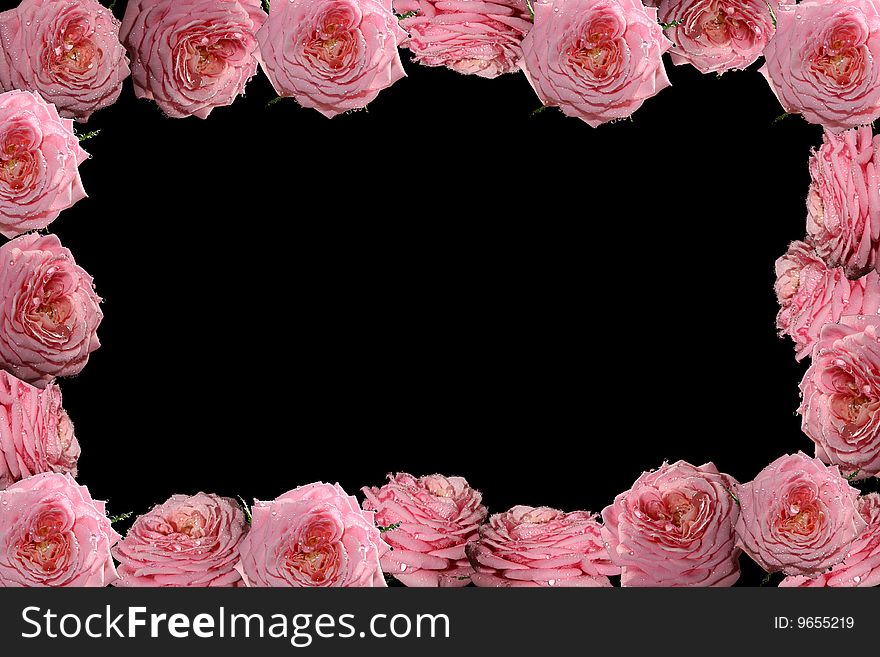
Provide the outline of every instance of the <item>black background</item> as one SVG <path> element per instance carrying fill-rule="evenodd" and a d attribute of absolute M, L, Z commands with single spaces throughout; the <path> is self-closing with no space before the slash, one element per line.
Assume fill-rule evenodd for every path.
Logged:
<path fill-rule="evenodd" d="M 666 63 L 673 85 L 645 104 L 632 119 L 594 129 L 553 109 L 532 116 L 540 104 L 522 74 L 487 80 L 414 65 L 403 50 L 406 77 L 362 111 L 329 120 L 288 100 L 266 107 L 276 95 L 260 73 L 233 107 L 216 109 L 209 119 L 166 119 L 152 102 L 134 99 L 130 79 L 117 106 L 98 112 L 80 131 L 102 129 L 85 147 L 94 157 L 80 168 L 88 196 L 51 226 L 95 279 L 106 316 L 99 333 L 103 345 L 80 376 L 60 382 L 82 449 L 79 479 L 114 512 L 142 512 L 174 493 L 204 491 L 266 499 L 315 480 L 338 481 L 351 493 L 395 471 L 465 475 L 495 513 L 520 503 L 599 511 L 642 472 L 668 460 L 711 461 L 743 482 L 784 452 L 813 451 L 794 414 L 802 371 L 790 342 L 776 337 L 773 263 L 791 241 L 803 237 L 810 148 L 821 144 L 821 129 L 794 116 L 774 123 L 782 111 L 757 68 L 716 77 Z M 758 583 L 761 574 L 744 560 L 744 583 Z"/>

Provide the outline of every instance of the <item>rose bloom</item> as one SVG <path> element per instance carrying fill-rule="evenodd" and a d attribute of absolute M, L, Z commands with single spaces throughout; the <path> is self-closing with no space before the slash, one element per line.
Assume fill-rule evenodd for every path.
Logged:
<path fill-rule="evenodd" d="M 120 539 L 106 515 L 104 502 L 92 500 L 87 487 L 79 486 L 68 474 L 42 473 L 16 483 L 0 493 L 0 587 L 104 587 L 118 579 L 109 549 Z"/>
<path fill-rule="evenodd" d="M 55 376 L 69 376 L 79 373 L 85 366 L 91 353 L 100 346 L 96 331 L 103 317 L 91 277 L 76 264 L 70 251 L 63 247 L 55 235 L 27 234 L 0 246 L 0 362 L 0 368 L 27 382 L 44 388 Z"/>
<path fill-rule="evenodd" d="M 780 309 L 775 320 L 780 334 L 789 336 L 795 343 L 797 361 L 810 354 L 825 324 L 838 322 L 843 315 L 874 314 L 880 312 L 880 276 L 875 271 L 857 280 L 848 280 L 841 267 L 830 268 L 816 254 L 813 247 L 803 242 L 792 242 L 784 256 L 780 257 L 775 264 L 776 277 L 775 290 Z"/>
<path fill-rule="evenodd" d="M 78 168 L 89 156 L 80 146 L 78 139 L 74 133 L 72 120 L 61 118 L 54 106 L 45 102 L 38 94 L 22 91 L 11 91 L 0 95 L 0 234 L 10 239 L 28 231 L 45 228 L 59 216 L 60 212 L 72 206 L 86 196 L 81 180 Z"/>
<path fill-rule="evenodd" d="M 73 426 L 62 406 L 61 390 L 55 385 L 50 385 L 41 390 L 15 378 L 4 371 L 0 371 L 0 491 L 13 483 L 36 474 L 47 472 L 69 473 L 75 477 L 80 448 L 73 431 Z"/>
<path fill-rule="evenodd" d="M 393 0 L 394 9 L 397 14 L 417 13 L 399 22 L 411 37 L 401 45 L 413 53 L 415 61 L 428 66 L 445 66 L 460 73 L 490 78 L 518 70 L 522 54 L 521 42 L 532 26 L 526 0 Z"/>
<path fill-rule="evenodd" d="M 745 69 L 759 58 L 775 30 L 772 12 L 778 9 L 780 2 L 764 0 L 663 0 L 659 4 L 659 18 L 664 23 L 682 22 L 667 30 L 666 34 L 676 45 L 670 52 L 672 60 L 676 65 L 691 64 L 703 73 L 720 73 L 734 69 Z"/>
<path fill-rule="evenodd" d="M 120 33 L 132 57 L 132 76 L 137 97 L 154 100 L 166 115 L 175 118 L 192 116 L 206 119 L 215 107 L 231 105 L 257 71 L 257 50 L 256 33 L 266 18 L 259 0 L 129 0 Z"/>
<path fill-rule="evenodd" d="M 19 89 L 39 92 L 43 98 L 57 107 L 62 116 L 85 122 L 93 112 L 113 104 L 120 95 L 123 83 L 130 73 L 126 53 L 119 40 L 119 22 L 110 11 L 96 0 L 22 0 L 18 7 L 0 14 L 0 37 L 3 53 L 0 57 L 0 86 L 5 90 Z"/>
<path fill-rule="evenodd" d="M 657 9 L 644 7 L 639 0 L 548 0 L 534 3 L 534 26 L 522 43 L 524 57 L 521 67 L 543 105 L 558 106 L 566 115 L 579 118 L 594 127 L 609 121 L 630 116 L 650 97 L 669 85 L 661 55 L 672 47 L 657 21 Z"/>
<path fill-rule="evenodd" d="M 857 508 L 858 493 L 840 473 L 836 466 L 830 467 L 801 453 L 781 457 L 762 470 L 753 481 L 736 487 L 741 509 L 736 528 L 739 546 L 767 572 L 783 571 L 787 575 L 817 576 L 845 559 L 853 542 L 867 526 Z"/>
<path fill-rule="evenodd" d="M 363 508 L 376 513 L 375 520 L 382 527 L 396 526 L 382 536 L 393 549 L 380 558 L 384 573 L 392 574 L 407 587 L 456 587 L 469 585 L 472 570 L 465 553 L 465 545 L 476 537 L 480 526 L 487 517 L 487 508 L 481 504 L 482 494 L 470 487 L 465 478 L 434 475 L 417 478 L 405 473 L 389 476 L 389 483 L 381 487 L 362 488 L 365 498 Z"/>
<path fill-rule="evenodd" d="M 856 472 L 858 477 L 880 474 L 880 345 L 878 335 L 880 316 L 844 316 L 838 324 L 825 324 L 813 355 L 813 360 L 800 385 L 802 403 L 798 411 L 802 416 L 802 430 L 816 445 L 816 456 L 826 463 L 838 465 L 846 475 Z"/>
<path fill-rule="evenodd" d="M 802 114 L 808 122 L 820 124 L 835 132 L 870 123 L 880 116 L 880 0 L 816 0 L 778 7 L 777 16 L 777 31 L 763 52 L 767 63 L 760 69 L 786 112 Z"/>
<path fill-rule="evenodd" d="M 238 561 L 238 546 L 246 532 L 247 524 L 244 514 L 235 500 L 211 494 L 199 493 L 193 496 L 175 495 L 143 515 L 138 517 L 124 539 L 115 546 L 112 554 L 120 563 L 118 570 L 120 578 L 113 585 L 121 587 L 227 587 L 243 585 L 241 575 L 235 568 Z"/>
<path fill-rule="evenodd" d="M 621 568 L 621 586 L 684 587 L 719 587 L 732 586 L 740 576 L 739 560 L 740 551 L 736 546 L 735 526 L 739 511 L 731 493 L 737 482 L 728 475 L 720 473 L 712 462 L 696 468 L 683 460 L 639 476 L 630 490 L 619 495 L 602 513 L 604 523 L 602 535 L 613 563 Z"/>
<path fill-rule="evenodd" d="M 466 553 L 475 571 L 471 579 L 477 587 L 611 587 L 608 576 L 619 574 L 620 570 L 610 562 L 600 535 L 601 526 L 594 515 L 583 511 L 565 512 L 545 507 L 516 506 L 506 512 L 492 515 L 488 524 L 481 526 L 478 539 L 467 544 Z"/>
<path fill-rule="evenodd" d="M 817 254 L 831 267 L 842 266 L 848 278 L 859 278 L 874 269 L 877 256 L 877 243 L 880 231 L 880 181 L 877 174 L 877 158 L 880 151 L 880 136 L 874 137 L 869 126 L 845 132 L 839 135 L 825 131 L 823 146 L 811 156 L 809 167 L 812 179 L 807 202 L 808 213 L 807 228 L 809 239 Z"/>
<path fill-rule="evenodd" d="M 391 9 L 391 0 L 291 0 L 271 4 L 268 19 L 258 34 L 262 59 L 261 64 L 279 97 L 293 97 L 302 106 L 315 109 L 329 118 L 350 110 L 361 109 L 376 98 L 379 92 L 405 76 L 397 48 L 406 37 Z"/>
<path fill-rule="evenodd" d="M 253 587 L 386 587 L 379 559 L 389 548 L 374 523 L 374 514 L 360 509 L 356 499 L 348 495 L 338 484 L 314 483 L 288 492 L 271 502 L 256 502 L 252 509 L 252 527 L 239 546 L 240 562 L 236 567 L 242 575 L 246 584 Z"/>
<path fill-rule="evenodd" d="M 880 496 L 876 492 L 859 497 L 857 505 L 861 515 L 868 525 L 861 535 L 853 542 L 849 555 L 839 564 L 833 567 L 830 571 L 815 578 L 810 578 L 801 576 L 785 578 L 778 586 L 783 587 L 875 587 L 880 585 Z"/>

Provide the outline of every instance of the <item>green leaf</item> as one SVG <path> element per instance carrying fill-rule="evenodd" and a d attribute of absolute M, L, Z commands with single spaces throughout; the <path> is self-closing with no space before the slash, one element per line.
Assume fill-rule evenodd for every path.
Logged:
<path fill-rule="evenodd" d="M 262 0 L 262 4 L 267 14 L 270 12 L 270 0 Z"/>
<path fill-rule="evenodd" d="M 679 26 L 683 23 L 683 19 L 677 19 L 667 23 L 665 22 L 660 22 L 660 25 L 663 31 Z"/>
<path fill-rule="evenodd" d="M 530 117 L 534 117 L 542 113 L 548 109 L 549 109 L 549 106 L 542 105 L 530 113 Z"/>
<path fill-rule="evenodd" d="M 111 525 L 125 520 L 129 518 L 134 515 L 134 511 L 130 511 L 125 513 L 109 517 Z"/>
<path fill-rule="evenodd" d="M 402 522 L 398 522 L 393 524 L 386 526 L 377 525 L 377 527 L 382 534 L 398 529 L 401 526 Z"/>
<path fill-rule="evenodd" d="M 526 0 L 527 7 L 529 12 L 531 21 L 534 23 L 535 14 L 534 13 L 533 6 L 531 0 Z"/>
<path fill-rule="evenodd" d="M 852 482 L 855 478 L 861 471 L 861 469 L 856 469 L 856 470 L 846 477 L 847 482 Z"/>
<path fill-rule="evenodd" d="M 237 498 L 241 506 L 248 524 L 252 524 L 252 514 L 251 510 L 249 506 L 243 498 L 239 495 Z"/>
<path fill-rule="evenodd" d="M 777 18 L 774 10 L 772 5 L 768 2 L 767 3 L 771 18 L 774 28 L 778 27 L 777 26 Z"/>
<path fill-rule="evenodd" d="M 419 10 L 412 10 L 399 14 L 395 14 L 398 20 L 402 20 L 410 18 L 415 16 L 419 14 Z"/>
<path fill-rule="evenodd" d="M 771 583 L 770 582 L 773 575 L 773 573 L 767 573 L 767 574 L 762 580 L 760 584 L 761 587 L 766 586 Z"/>
<path fill-rule="evenodd" d="M 286 98 L 287 97 L 281 96 L 279 96 L 275 98 L 266 103 L 265 108 L 268 108 L 280 102 Z"/>
<path fill-rule="evenodd" d="M 740 500 L 738 498 L 732 489 L 725 488 L 725 489 L 737 505 L 737 506 L 741 506 Z"/>
<path fill-rule="evenodd" d="M 77 137 L 80 142 L 84 142 L 98 136 L 101 132 L 100 128 L 96 130 L 81 134 L 78 134 Z"/>
<path fill-rule="evenodd" d="M 114 9 L 117 3 L 117 0 L 111 0 L 106 6 L 109 11 L 113 12 Z"/>
<path fill-rule="evenodd" d="M 794 114 L 787 112 L 785 112 L 773 120 L 772 125 L 774 125 L 788 118 Z"/>

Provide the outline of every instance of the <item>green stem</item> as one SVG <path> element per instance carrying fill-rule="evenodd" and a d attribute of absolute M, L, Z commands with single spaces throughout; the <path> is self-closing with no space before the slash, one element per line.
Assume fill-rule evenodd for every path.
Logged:
<path fill-rule="evenodd" d="M 110 516 L 109 518 L 111 525 L 125 520 L 129 518 L 135 514 L 132 510 L 128 512 L 113 516 Z"/>
<path fill-rule="evenodd" d="M 734 490 L 725 488 L 731 497 L 737 505 L 737 506 L 741 506 L 741 503 L 739 499 L 733 491 Z"/>
<path fill-rule="evenodd" d="M 251 510 L 249 506 L 243 498 L 239 495 L 237 498 L 241 506 L 248 524 L 252 524 L 252 514 Z"/>
<path fill-rule="evenodd" d="M 100 128 L 96 130 L 92 131 L 76 136 L 80 142 L 84 142 L 98 136 L 101 132 Z"/>
<path fill-rule="evenodd" d="M 660 25 L 663 31 L 679 26 L 683 23 L 683 19 L 677 19 L 667 23 L 665 22 L 660 22 Z"/>

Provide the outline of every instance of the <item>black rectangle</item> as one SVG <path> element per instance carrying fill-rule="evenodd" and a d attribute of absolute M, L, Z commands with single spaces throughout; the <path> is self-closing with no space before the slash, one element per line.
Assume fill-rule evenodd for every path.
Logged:
<path fill-rule="evenodd" d="M 194 649 L 221 655 L 256 649 L 260 657 L 305 652 L 315 655 L 336 655 L 351 651 L 392 655 L 449 655 L 451 651 L 470 653 L 485 647 L 494 654 L 542 654 L 553 648 L 575 648 L 579 655 L 616 645 L 630 655 L 633 651 L 685 645 L 702 653 L 783 649 L 815 651 L 857 648 L 876 634 L 877 591 L 862 589 L 742 589 L 714 590 L 653 589 L 461 590 L 389 589 L 303 590 L 299 589 L 199 590 L 0 590 L 0 642 L 4 654 L 38 654 L 71 647 L 91 656 L 119 655 L 121 649 L 139 654 L 161 650 L 164 655 L 191 654 Z M 188 638 L 173 638 L 167 622 L 173 614 L 184 614 L 175 620 L 174 632 L 189 632 Z M 63 631 L 73 635 L 79 623 L 80 635 L 74 639 L 61 636 L 61 618 L 68 614 Z M 146 624 L 134 626 L 134 638 L 128 638 L 130 614 Z M 268 637 L 272 625 L 278 635 L 285 626 L 287 637 Z M 90 615 L 89 631 L 103 638 L 84 637 Z M 195 636 L 197 615 L 199 631 L 211 638 Z M 258 615 L 246 621 L 234 614 Z"/>

